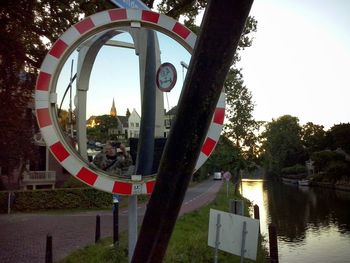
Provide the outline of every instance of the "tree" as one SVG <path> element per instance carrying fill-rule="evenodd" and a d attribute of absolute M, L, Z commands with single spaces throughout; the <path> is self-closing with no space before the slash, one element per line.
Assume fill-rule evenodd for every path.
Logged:
<path fill-rule="evenodd" d="M 87 135 L 89 140 L 98 140 L 104 142 L 113 138 L 110 138 L 109 130 L 111 129 L 115 129 L 119 127 L 119 123 L 117 118 L 110 115 L 103 115 L 95 117 L 95 121 L 96 125 L 92 128 L 87 128 Z"/>
<path fill-rule="evenodd" d="M 47 51 L 60 35 L 80 19 L 82 14 L 88 15 L 112 5 L 108 3 L 101 2 L 57 0 L 21 0 L 17 1 L 2 1 L 0 5 L 0 99 L 0 123 L 3 128 L 0 138 L 0 146 L 2 150 L 0 154 L 0 166 L 6 168 L 12 187 L 18 187 L 18 180 L 25 160 L 33 159 L 35 150 L 32 138 L 37 129 L 32 113 L 33 93 L 38 70 Z"/>
<path fill-rule="evenodd" d="M 225 132 L 226 136 L 232 139 L 237 147 L 245 146 L 249 147 L 251 143 L 252 138 L 254 138 L 254 132 L 257 127 L 257 122 L 253 118 L 252 114 L 254 109 L 254 105 L 252 101 L 252 94 L 248 90 L 243 84 L 242 75 L 237 69 L 230 69 L 229 73 L 225 82 L 225 90 L 226 94 L 227 110 L 226 117 L 228 121 L 225 127 Z M 253 142 L 254 145 L 254 139 Z"/>
<path fill-rule="evenodd" d="M 324 130 L 324 126 L 315 124 L 311 123 L 313 122 L 309 122 L 304 125 L 303 125 L 301 133 L 303 145 L 305 146 L 307 153 L 308 151 L 309 156 L 314 152 L 323 150 L 326 146 L 326 140 L 325 142 L 326 137 L 326 133 Z"/>
<path fill-rule="evenodd" d="M 212 154 L 205 163 L 200 169 L 194 176 L 193 180 L 206 179 L 209 172 L 210 173 L 217 172 L 222 170 L 227 171 L 231 171 L 232 173 L 236 173 L 238 169 L 242 168 L 243 161 L 243 157 L 240 149 L 236 147 L 234 143 L 224 135 L 220 137 L 220 138 L 218 143 L 215 148 L 214 152 Z"/>
<path fill-rule="evenodd" d="M 291 166 L 297 164 L 303 164 L 307 157 L 303 148 L 301 138 L 301 129 L 298 118 L 288 115 L 280 116 L 277 120 L 272 120 L 271 122 L 267 123 L 265 132 L 261 135 L 266 139 L 263 143 L 264 155 L 264 165 L 267 171 L 271 175 L 276 176 L 280 174 L 282 168 Z"/>
<path fill-rule="evenodd" d="M 328 133 L 331 138 L 331 145 L 332 149 L 341 148 L 349 154 L 350 154 L 350 123 L 343 123 L 332 126 Z"/>

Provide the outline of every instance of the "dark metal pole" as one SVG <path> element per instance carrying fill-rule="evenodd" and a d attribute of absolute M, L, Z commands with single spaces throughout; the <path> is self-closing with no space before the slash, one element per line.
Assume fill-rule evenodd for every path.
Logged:
<path fill-rule="evenodd" d="M 117 201 L 113 203 L 113 242 L 114 246 L 118 246 L 119 240 L 119 206 L 119 202 Z"/>
<path fill-rule="evenodd" d="M 95 235 L 95 243 L 97 243 L 100 239 L 100 234 L 101 236 L 100 229 L 100 215 L 98 215 L 96 216 L 96 220 Z"/>
<path fill-rule="evenodd" d="M 253 209 L 254 207 L 254 219 L 256 219 L 260 220 L 260 216 L 259 207 L 258 205 L 254 205 Z"/>
<path fill-rule="evenodd" d="M 279 262 L 278 257 L 278 249 L 277 234 L 277 230 L 275 225 L 269 224 L 268 228 L 269 236 L 270 257 L 270 262 L 273 263 L 277 263 Z"/>
<path fill-rule="evenodd" d="M 45 263 L 52 263 L 53 261 L 52 244 L 52 236 L 49 234 L 47 234 L 46 241 L 46 250 L 45 259 Z"/>
<path fill-rule="evenodd" d="M 153 263 L 162 262 L 178 215 L 202 145 L 223 86 L 225 78 L 229 69 L 253 1 L 249 0 L 223 0 L 219 1 L 210 1 L 204 16 L 199 37 L 193 54 L 180 99 L 177 115 L 169 136 L 162 158 L 155 187 L 149 202 L 133 257 L 132 262 Z"/>
<path fill-rule="evenodd" d="M 156 76 L 156 66 L 155 43 L 155 34 L 152 30 L 147 30 L 147 44 L 146 59 L 145 74 L 141 110 L 142 116 L 140 126 L 140 131 L 138 145 L 136 167 L 136 174 L 146 175 L 150 175 L 152 171 L 153 160 L 154 150 L 154 141 L 155 119 Z"/>

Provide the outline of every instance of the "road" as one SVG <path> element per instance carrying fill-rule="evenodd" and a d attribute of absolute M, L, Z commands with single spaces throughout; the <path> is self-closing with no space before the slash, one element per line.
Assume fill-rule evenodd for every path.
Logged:
<path fill-rule="evenodd" d="M 65 214 L 47 214 L 43 213 L 37 214 L 25 214 L 19 213 L 8 215 L 0 215 L 0 262 L 5 263 L 9 262 L 13 263 L 44 262 L 45 258 L 46 235 L 51 234 L 53 238 L 53 257 L 54 261 L 58 261 L 72 252 L 89 244 L 94 243 L 95 233 L 96 215 L 99 214 L 101 218 L 101 238 L 112 236 L 112 211 L 90 211 L 88 212 L 80 212 Z M 188 189 L 185 199 L 180 212 L 180 215 L 197 209 L 213 200 L 222 183 L 221 181 L 207 180 Z M 120 226 L 120 231 L 127 230 L 127 208 L 120 210 L 119 218 Z M 146 204 L 141 204 L 138 208 L 138 218 L 140 224 L 145 211 Z"/>

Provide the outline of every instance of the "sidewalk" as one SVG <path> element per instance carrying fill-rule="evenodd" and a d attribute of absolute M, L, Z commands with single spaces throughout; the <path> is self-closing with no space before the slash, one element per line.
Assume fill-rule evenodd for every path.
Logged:
<path fill-rule="evenodd" d="M 53 238 L 53 255 L 54 261 L 58 261 L 72 252 L 89 244 L 94 244 L 95 233 L 96 215 L 99 214 L 101 219 L 101 238 L 112 236 L 112 211 L 94 211 L 64 214 L 22 214 L 0 215 L 0 262 L 5 263 L 9 262 L 13 263 L 44 262 L 45 258 L 46 235 L 51 234 Z M 188 190 L 180 215 L 194 210 L 208 203 L 214 199 L 218 190 L 220 189 L 221 182 L 206 181 Z M 127 209 L 121 209 L 119 215 L 119 219 L 120 231 L 127 229 Z M 145 204 L 140 204 L 138 211 L 138 218 L 140 224 L 145 210 Z"/>

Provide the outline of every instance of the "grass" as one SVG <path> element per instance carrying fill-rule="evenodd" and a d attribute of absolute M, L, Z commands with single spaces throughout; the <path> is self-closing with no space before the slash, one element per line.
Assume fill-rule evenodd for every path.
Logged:
<path fill-rule="evenodd" d="M 229 199 L 241 199 L 242 197 L 233 195 L 231 192 L 227 198 L 226 193 L 226 186 L 224 183 L 222 188 L 219 192 L 214 202 L 198 210 L 184 215 L 178 219 L 171 239 L 168 248 L 164 261 L 166 263 L 196 263 L 213 262 L 214 253 L 214 249 L 207 245 L 208 234 L 209 212 L 210 208 L 225 211 L 229 211 Z M 125 232 L 120 235 L 120 243 L 117 250 L 111 247 L 112 242 L 112 238 L 106 238 L 96 245 L 90 245 L 73 253 L 59 263 L 73 263 L 82 262 L 87 263 L 108 262 L 127 262 L 127 233 Z M 247 259 L 243 262 L 266 262 L 267 253 L 264 244 L 264 240 L 261 236 L 259 240 L 257 260 L 253 261 Z M 240 257 L 225 252 L 219 251 L 219 257 L 218 262 L 223 263 L 231 263 L 240 262 Z M 247 215 L 248 213 L 249 200 L 244 200 L 248 203 L 245 205 Z"/>

